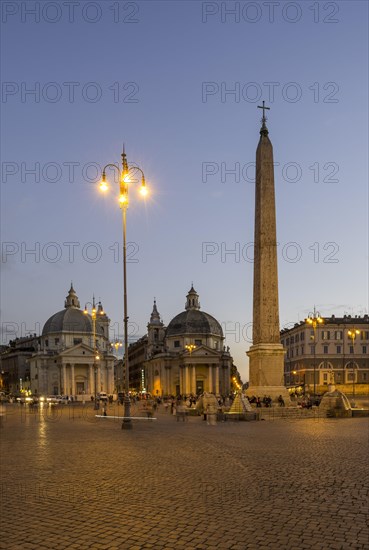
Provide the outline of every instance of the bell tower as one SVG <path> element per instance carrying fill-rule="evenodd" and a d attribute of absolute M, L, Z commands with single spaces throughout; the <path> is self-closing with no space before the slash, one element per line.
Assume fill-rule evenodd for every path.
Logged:
<path fill-rule="evenodd" d="M 164 324 L 161 320 L 160 315 L 157 309 L 155 298 L 154 300 L 153 309 L 150 318 L 150 320 L 147 326 L 148 332 L 148 345 L 147 354 L 149 358 L 156 354 L 164 351 L 164 345 L 165 329 Z"/>
<path fill-rule="evenodd" d="M 67 308 L 71 308 L 80 309 L 80 303 L 75 291 L 73 287 L 73 283 L 71 281 L 71 286 L 67 297 L 66 297 L 64 306 L 67 310 Z"/>

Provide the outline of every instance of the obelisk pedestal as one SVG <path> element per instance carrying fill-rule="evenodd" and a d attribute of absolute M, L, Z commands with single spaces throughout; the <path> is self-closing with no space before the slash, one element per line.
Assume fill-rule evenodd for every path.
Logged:
<path fill-rule="evenodd" d="M 249 360 L 249 386 L 246 393 L 250 396 L 254 395 L 262 398 L 265 394 L 275 400 L 280 394 L 288 405 L 290 401 L 289 394 L 284 385 L 284 349 L 280 342 L 277 257 L 276 221 L 274 179 L 273 148 L 269 138 L 264 109 L 267 109 L 263 103 L 263 116 L 259 142 L 256 153 L 255 206 L 254 257 L 253 314 L 253 344 L 247 353 Z"/>

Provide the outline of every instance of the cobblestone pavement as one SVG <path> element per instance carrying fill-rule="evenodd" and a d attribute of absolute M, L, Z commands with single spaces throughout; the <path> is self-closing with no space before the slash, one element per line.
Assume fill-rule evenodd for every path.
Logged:
<path fill-rule="evenodd" d="M 366 523 L 368 511 L 368 419 L 329 419 L 263 422 L 229 422 L 211 426 L 198 417 L 192 417 L 186 422 L 179 422 L 163 410 L 158 412 L 156 422 L 136 421 L 132 431 L 121 430 L 121 422 L 106 418 L 95 419 L 91 406 L 63 406 L 31 413 L 26 406 L 8 405 L 1 429 L 2 524 L 0 548 L 12 550 L 39 549 L 185 549 L 352 550 L 368 550 L 369 541 Z M 117 409 L 110 408 L 108 414 L 116 414 Z"/>

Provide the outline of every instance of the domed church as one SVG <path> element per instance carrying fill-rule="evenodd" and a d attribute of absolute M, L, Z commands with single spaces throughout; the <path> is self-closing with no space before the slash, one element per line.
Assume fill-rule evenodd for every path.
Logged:
<path fill-rule="evenodd" d="M 175 316 L 166 328 L 161 320 L 155 302 L 148 327 L 146 360 L 145 365 L 145 382 L 147 391 L 155 395 L 196 395 L 205 391 L 217 394 L 226 395 L 230 393 L 230 386 L 231 368 L 233 361 L 228 348 L 223 347 L 224 339 L 222 327 L 214 317 L 207 313 L 200 310 L 199 296 L 192 286 L 188 293 L 184 311 Z"/>
<path fill-rule="evenodd" d="M 100 301 L 96 307 L 94 298 L 92 305 L 96 312 L 95 320 L 86 310 L 80 310 L 80 303 L 72 283 L 64 304 L 64 309 L 51 316 L 46 322 L 43 328 L 38 351 L 29 358 L 32 393 L 37 395 L 51 395 L 55 394 L 75 396 L 77 400 L 82 400 L 85 396 L 89 397 L 101 391 L 112 394 L 114 390 L 114 357 L 110 352 L 111 348 L 109 340 L 109 325 L 110 321 L 103 309 Z"/>

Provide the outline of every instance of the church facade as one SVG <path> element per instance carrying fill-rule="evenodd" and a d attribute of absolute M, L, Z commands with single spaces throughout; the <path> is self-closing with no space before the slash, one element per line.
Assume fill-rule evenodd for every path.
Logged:
<path fill-rule="evenodd" d="M 200 310 L 199 296 L 192 286 L 186 298 L 185 310 L 173 318 L 166 328 L 160 317 L 155 300 L 148 327 L 147 336 L 142 339 L 140 345 L 145 347 L 145 361 L 136 365 L 131 354 L 137 353 L 137 345 L 130 346 L 130 371 L 142 371 L 142 382 L 145 386 L 145 390 L 156 396 L 180 395 L 184 396 L 201 394 L 205 391 L 220 395 L 229 395 L 231 387 L 231 370 L 233 362 L 229 349 L 224 347 L 224 338 L 222 328 L 218 321 L 212 316 Z"/>
<path fill-rule="evenodd" d="M 80 303 L 72 284 L 65 301 L 64 309 L 51 316 L 45 323 L 39 342 L 37 351 L 29 358 L 30 372 L 30 386 L 33 395 L 53 395 L 57 394 L 74 396 L 78 401 L 102 391 L 112 395 L 114 391 L 114 357 L 111 353 L 111 348 L 109 340 L 109 319 L 103 309 L 101 302 L 96 305 L 93 301 L 94 317 L 80 309 Z"/>

